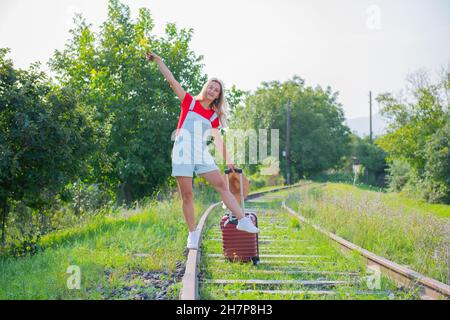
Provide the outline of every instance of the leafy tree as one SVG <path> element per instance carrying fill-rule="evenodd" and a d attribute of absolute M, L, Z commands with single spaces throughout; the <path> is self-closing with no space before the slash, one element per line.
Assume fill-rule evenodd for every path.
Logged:
<path fill-rule="evenodd" d="M 386 159 L 387 155 L 385 151 L 375 144 L 370 143 L 369 136 L 363 139 L 358 137 L 359 136 L 352 135 L 353 145 L 353 149 L 352 154 L 357 158 L 359 163 L 364 167 L 365 171 L 366 183 L 371 184 L 382 186 L 384 185 L 385 171 L 387 167 Z"/>
<path fill-rule="evenodd" d="M 2 216 L 2 243 L 4 243 L 6 222 L 12 200 L 21 201 L 30 207 L 42 210 L 52 205 L 55 197 L 61 190 L 67 182 L 81 174 L 84 170 L 87 157 L 95 147 L 93 140 L 94 132 L 90 119 L 92 115 L 88 112 L 78 103 L 76 94 L 67 88 L 54 85 L 43 72 L 39 72 L 39 64 L 33 64 L 29 70 L 21 70 L 15 69 L 11 60 L 6 57 L 9 49 L 0 49 L 0 208 Z"/>
<path fill-rule="evenodd" d="M 234 84 L 229 90 L 226 90 L 226 95 L 227 99 L 230 109 L 230 117 L 232 117 L 236 108 L 243 105 L 243 104 L 250 93 L 249 92 L 238 89 Z"/>
<path fill-rule="evenodd" d="M 104 188 L 118 195 L 119 199 L 129 203 L 156 190 L 160 186 L 166 184 L 171 171 L 171 135 L 176 126 L 180 110 L 178 100 L 154 64 L 145 61 L 144 52 L 150 48 L 164 59 L 166 64 L 177 79 L 187 91 L 197 93 L 207 78 L 202 72 L 202 56 L 198 56 L 188 47 L 194 30 L 177 29 L 175 24 L 168 24 L 165 30 L 166 38 L 158 38 L 152 34 L 154 23 L 149 10 L 141 8 L 136 23 L 131 20 L 129 7 L 116 0 L 110 0 L 108 6 L 108 18 L 102 25 L 99 34 L 93 32 L 90 25 L 80 16 L 75 17 L 76 27 L 71 31 L 72 37 L 62 51 L 57 51 L 51 61 L 51 66 L 60 82 L 80 94 L 80 100 L 94 113 L 99 133 L 99 150 L 91 159 L 89 166 L 89 175 L 83 178 L 86 181 L 101 182 Z"/>
<path fill-rule="evenodd" d="M 235 110 L 232 128 L 279 129 L 280 145 L 280 152 L 285 149 L 286 143 L 287 104 L 290 100 L 290 121 L 291 130 L 290 149 L 291 177 L 295 180 L 303 176 L 311 176 L 329 168 L 338 167 L 341 163 L 342 158 L 348 155 L 350 151 L 350 141 L 349 130 L 344 124 L 344 114 L 341 106 L 337 101 L 338 93 L 332 93 L 330 86 L 325 90 L 319 86 L 315 88 L 306 87 L 303 79 L 296 76 L 291 80 L 281 83 L 277 81 L 265 82 L 252 94 L 245 100 L 245 105 Z M 287 161 L 278 154 L 280 161 L 280 168 L 284 175 Z M 268 139 L 268 148 L 270 151 L 270 139 Z"/>
<path fill-rule="evenodd" d="M 382 113 L 390 122 L 388 133 L 377 141 L 378 145 L 388 153 L 388 162 L 392 165 L 395 160 L 407 163 L 411 171 L 409 176 L 414 178 L 408 185 L 410 190 L 416 189 L 425 198 L 431 201 L 448 201 L 447 193 L 450 188 L 448 177 L 448 154 L 448 140 L 444 139 L 449 130 L 446 126 L 450 121 L 448 93 L 449 87 L 449 72 L 436 83 L 431 83 L 426 73 L 422 72 L 416 72 L 408 77 L 408 96 L 395 97 L 389 93 L 385 93 L 377 97 L 378 102 L 383 106 Z M 424 189 L 429 190 L 424 193 Z"/>
<path fill-rule="evenodd" d="M 394 159 L 389 165 L 389 167 L 385 170 L 390 174 L 386 177 L 388 182 L 390 191 L 396 192 L 400 192 L 407 184 L 411 177 L 411 169 L 410 165 L 406 162 L 402 160 L 398 159 Z"/>
<path fill-rule="evenodd" d="M 430 177 L 431 178 L 437 181 L 441 181 L 450 186 L 450 120 L 430 138 L 425 148 L 425 156 L 427 160 L 425 170 Z"/>
<path fill-rule="evenodd" d="M 426 162 L 424 170 L 424 181 L 430 190 L 425 196 L 429 202 L 439 202 L 450 203 L 450 120 L 445 125 L 445 126 L 436 131 L 431 137 L 426 145 L 424 153 L 425 155 Z"/>

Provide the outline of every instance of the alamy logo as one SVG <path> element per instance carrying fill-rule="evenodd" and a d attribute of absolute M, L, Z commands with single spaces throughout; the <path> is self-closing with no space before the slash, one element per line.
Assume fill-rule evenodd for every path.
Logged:
<path fill-rule="evenodd" d="M 379 267 L 375 265 L 369 265 L 371 266 L 367 266 L 367 271 L 366 282 L 368 289 L 373 290 L 377 290 L 381 289 L 381 271 Z"/>
<path fill-rule="evenodd" d="M 381 10 L 379 6 L 377 5 L 372 5 L 368 7 L 367 6 L 366 13 L 368 16 L 366 22 L 366 26 L 371 30 L 380 30 L 381 28 Z"/>
<path fill-rule="evenodd" d="M 67 288 L 70 290 L 76 289 L 80 289 L 81 287 L 81 270 L 79 266 L 75 265 L 71 265 L 67 268 L 66 273 L 71 275 L 69 277 L 67 280 Z"/>
<path fill-rule="evenodd" d="M 268 153 L 268 137 L 269 129 L 249 129 L 245 130 L 239 129 L 229 129 L 223 138 L 224 144 L 229 157 L 229 161 L 237 165 L 242 164 L 262 164 L 261 174 L 266 175 L 275 175 L 279 173 L 279 129 L 270 129 L 270 156 Z M 198 163 L 211 164 L 219 161 L 222 157 L 215 152 L 213 157 L 209 151 L 206 141 L 213 134 L 211 129 L 204 130 L 200 121 L 194 124 L 194 132 L 193 134 L 188 130 L 180 128 L 177 137 L 172 133 L 172 140 L 175 140 L 172 152 L 172 161 L 176 164 L 194 164 Z"/>

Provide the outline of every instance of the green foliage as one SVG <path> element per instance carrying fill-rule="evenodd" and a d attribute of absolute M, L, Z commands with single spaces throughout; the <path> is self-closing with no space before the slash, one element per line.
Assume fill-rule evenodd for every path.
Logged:
<path fill-rule="evenodd" d="M 234 85 L 228 90 L 226 90 L 226 95 L 227 101 L 230 107 L 230 116 L 232 117 L 235 109 L 243 105 L 243 104 L 250 93 L 239 89 Z"/>
<path fill-rule="evenodd" d="M 354 180 L 354 178 L 353 173 L 341 170 L 337 171 L 326 171 L 314 176 L 312 179 L 315 181 L 320 182 L 338 182 L 352 184 Z"/>
<path fill-rule="evenodd" d="M 108 16 L 99 33 L 94 33 L 90 25 L 80 16 L 75 17 L 76 27 L 71 31 L 72 37 L 63 50 L 56 52 L 50 64 L 58 80 L 79 94 L 79 100 L 94 114 L 98 129 L 102 133 L 97 142 L 99 149 L 92 157 L 88 165 L 89 175 L 86 180 L 93 183 L 101 182 L 103 187 L 117 194 L 118 201 L 129 203 L 155 191 L 157 187 L 166 184 L 170 174 L 170 156 L 171 134 L 176 125 L 179 114 L 179 101 L 155 65 L 145 61 L 144 52 L 150 49 L 162 57 L 176 78 L 187 91 L 194 92 L 199 91 L 207 78 L 202 72 L 201 56 L 197 57 L 188 47 L 194 30 L 177 29 L 175 24 L 167 24 L 164 38 L 158 38 L 152 35 L 154 24 L 149 9 L 140 9 L 136 23 L 131 19 L 129 7 L 116 0 L 110 0 L 108 6 Z"/>
<path fill-rule="evenodd" d="M 2 226 L 11 226 L 11 235 L 7 240 L 20 248 L 36 240 L 45 232 L 95 213 L 103 206 L 109 207 L 113 202 L 130 204 L 135 200 L 173 186 L 174 180 L 170 178 L 170 155 L 171 135 L 179 115 L 179 101 L 155 65 L 145 61 L 144 53 L 150 49 L 162 56 L 174 75 L 189 92 L 197 93 L 207 78 L 202 72 L 201 56 L 197 57 L 189 48 L 193 30 L 178 30 L 174 24 L 167 24 L 165 38 L 157 38 L 151 34 L 154 26 L 149 10 L 141 8 L 136 22 L 131 20 L 129 7 L 116 0 L 110 0 L 108 6 L 108 16 L 97 34 L 81 15 L 75 15 L 75 28 L 70 31 L 71 36 L 63 50 L 56 50 L 49 64 L 55 75 L 56 85 L 43 73 L 38 71 L 38 65 L 33 65 L 29 71 L 16 70 L 6 57 L 8 49 L 0 49 L 0 216 Z M 238 98 L 241 93 L 236 89 L 233 94 Z M 29 206 L 25 211 L 21 205 Z M 20 224 L 28 224 L 29 228 Z"/>
<path fill-rule="evenodd" d="M 265 187 L 276 186 L 280 186 L 285 184 L 285 181 L 282 175 L 278 174 L 270 175 L 263 175 L 260 170 L 256 170 L 256 172 L 249 176 L 248 177 L 249 182 L 251 191 L 260 189 Z"/>
<path fill-rule="evenodd" d="M 77 94 L 68 87 L 54 85 L 39 68 L 38 64 L 32 65 L 29 70 L 20 70 L 14 69 L 12 61 L 6 57 L 9 50 L 1 48 L 0 53 L 0 204 L 3 225 L 7 225 L 7 217 L 12 201 L 21 201 L 29 207 L 45 211 L 53 206 L 55 198 L 67 182 L 78 176 L 83 175 L 87 159 L 96 147 L 93 140 L 95 134 L 93 125 L 91 120 L 92 114 L 79 103 Z"/>
<path fill-rule="evenodd" d="M 365 171 L 362 178 L 365 183 L 378 186 L 384 186 L 385 172 L 387 165 L 385 158 L 388 156 L 380 147 L 375 144 L 370 143 L 369 138 L 362 139 L 352 134 L 353 149 L 352 154 L 357 158 L 357 162 L 362 165 Z"/>
<path fill-rule="evenodd" d="M 338 93 L 333 93 L 329 86 L 325 91 L 319 86 L 315 88 L 305 87 L 303 79 L 296 76 L 291 80 L 281 83 L 277 81 L 269 82 L 263 82 L 254 94 L 248 96 L 243 106 L 236 108 L 230 128 L 279 129 L 280 147 L 280 152 L 286 147 L 286 129 L 287 115 L 286 104 L 290 101 L 291 136 L 290 144 L 291 180 L 295 181 L 304 176 L 308 177 L 326 169 L 340 166 L 342 158 L 350 153 L 349 147 L 350 143 L 349 130 L 344 124 L 344 114 L 341 106 L 337 101 Z M 284 176 L 286 172 L 286 159 L 278 155 L 280 160 L 280 169 Z M 271 145 L 269 137 L 267 146 L 270 151 Z M 249 172 L 254 173 L 255 169 L 253 165 Z"/>
<path fill-rule="evenodd" d="M 389 172 L 389 176 L 387 177 L 389 185 L 390 190 L 394 192 L 400 192 L 410 179 L 410 175 L 411 169 L 410 165 L 406 162 L 398 159 L 394 159 L 390 164 L 389 168 L 386 170 Z"/>
<path fill-rule="evenodd" d="M 445 124 L 445 126 L 437 130 L 428 141 L 425 148 L 425 159 L 426 159 L 424 180 L 427 181 L 433 191 L 428 193 L 430 196 L 429 200 L 432 202 L 439 202 L 450 203 L 450 121 Z"/>
<path fill-rule="evenodd" d="M 413 74 L 409 79 L 411 86 L 409 99 L 401 98 L 395 98 L 389 93 L 380 95 L 376 100 L 383 106 L 382 113 L 391 121 L 388 134 L 380 138 L 376 143 L 389 154 L 388 161 L 391 166 L 391 187 L 396 190 L 403 185 L 408 186 L 407 192 L 419 196 L 432 202 L 449 202 L 450 194 L 449 144 L 448 140 L 449 132 L 448 125 L 450 118 L 448 106 L 448 73 L 437 83 L 433 84 L 429 82 L 426 74 L 422 73 Z M 409 174 L 404 173 L 405 165 L 399 166 L 400 161 L 406 163 L 410 168 Z M 397 173 L 400 168 L 401 177 L 392 176 Z M 409 175 L 408 183 L 404 183 L 404 179 Z"/>
<path fill-rule="evenodd" d="M 372 144 L 366 139 L 362 139 L 358 137 L 354 136 L 355 140 L 354 146 L 354 155 L 358 158 L 358 162 L 364 166 L 368 170 L 376 174 L 379 174 L 384 172 L 386 168 L 386 163 L 385 159 L 387 155 L 381 148 L 374 144 Z"/>
<path fill-rule="evenodd" d="M 99 216 L 84 225 L 76 225 L 70 228 L 51 233 L 41 238 L 37 245 L 39 251 L 33 255 L 26 255 L 20 258 L 2 256 L 0 260 L 0 299 L 118 299 L 122 298 L 133 299 L 135 295 L 122 297 L 113 293 L 122 290 L 130 295 L 124 288 L 131 286 L 133 280 L 131 276 L 142 271 L 164 272 L 168 276 L 174 276 L 177 267 L 184 259 L 183 252 L 187 234 L 187 230 L 179 209 L 181 205 L 179 199 L 173 198 L 169 201 L 153 201 L 133 210 L 116 210 L 108 212 L 108 216 Z M 77 265 L 81 271 L 80 290 L 69 290 L 66 283 L 71 275 L 67 273 L 68 266 Z M 151 281 L 135 288 L 139 291 L 146 288 L 161 292 L 163 282 Z M 196 207 L 196 213 L 206 209 L 202 206 Z M 153 299 L 155 295 L 150 295 L 148 299 Z"/>
<path fill-rule="evenodd" d="M 103 195 L 98 184 L 86 184 L 79 180 L 75 182 L 66 186 L 64 194 L 69 199 L 67 199 L 74 211 L 74 214 L 78 215 L 93 212 L 99 209 L 103 203 L 102 198 Z"/>
<path fill-rule="evenodd" d="M 434 180 L 427 176 L 423 177 L 419 177 L 416 172 L 412 171 L 410 175 L 410 178 L 402 191 L 404 193 L 412 197 L 417 197 L 425 200 L 431 203 L 449 203 L 449 190 L 448 185 L 441 181 Z"/>

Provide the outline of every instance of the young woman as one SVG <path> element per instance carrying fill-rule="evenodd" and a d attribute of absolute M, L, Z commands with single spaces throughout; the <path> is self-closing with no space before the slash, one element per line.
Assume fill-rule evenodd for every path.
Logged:
<path fill-rule="evenodd" d="M 204 134 L 209 131 L 214 138 L 215 145 L 221 153 L 227 164 L 228 168 L 234 171 L 234 166 L 230 161 L 218 129 L 219 125 L 226 126 L 226 102 L 223 83 L 215 78 L 208 80 L 199 94 L 193 97 L 185 91 L 174 77 L 161 58 L 152 52 L 146 54 L 146 59 L 157 63 L 160 71 L 168 82 L 174 92 L 181 102 L 181 112 L 177 128 L 175 141 L 172 151 L 172 176 L 176 177 L 179 190 L 183 203 L 182 208 L 189 231 L 187 249 L 198 249 L 199 232 L 195 226 L 192 184 L 193 172 L 205 178 L 220 195 L 224 203 L 238 220 L 237 229 L 243 231 L 251 233 L 258 233 L 259 229 L 255 227 L 249 218 L 245 216 L 233 195 L 228 191 L 226 185 L 212 156 L 208 151 Z"/>

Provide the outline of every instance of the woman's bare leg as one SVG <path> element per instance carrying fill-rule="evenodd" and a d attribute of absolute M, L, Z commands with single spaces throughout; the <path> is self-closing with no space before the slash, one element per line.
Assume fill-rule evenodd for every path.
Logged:
<path fill-rule="evenodd" d="M 223 201 L 227 207 L 232 213 L 234 215 L 239 219 L 243 218 L 244 216 L 242 209 L 239 205 L 235 198 L 227 188 L 225 182 L 217 169 L 214 171 L 209 172 L 199 175 L 205 178 L 214 188 L 218 192 L 219 192 Z"/>
<path fill-rule="evenodd" d="M 194 204 L 193 200 L 192 177 L 185 177 L 179 176 L 176 177 L 181 198 L 182 198 L 182 207 L 184 216 L 190 232 L 194 231 L 196 226 L 195 225 Z"/>

